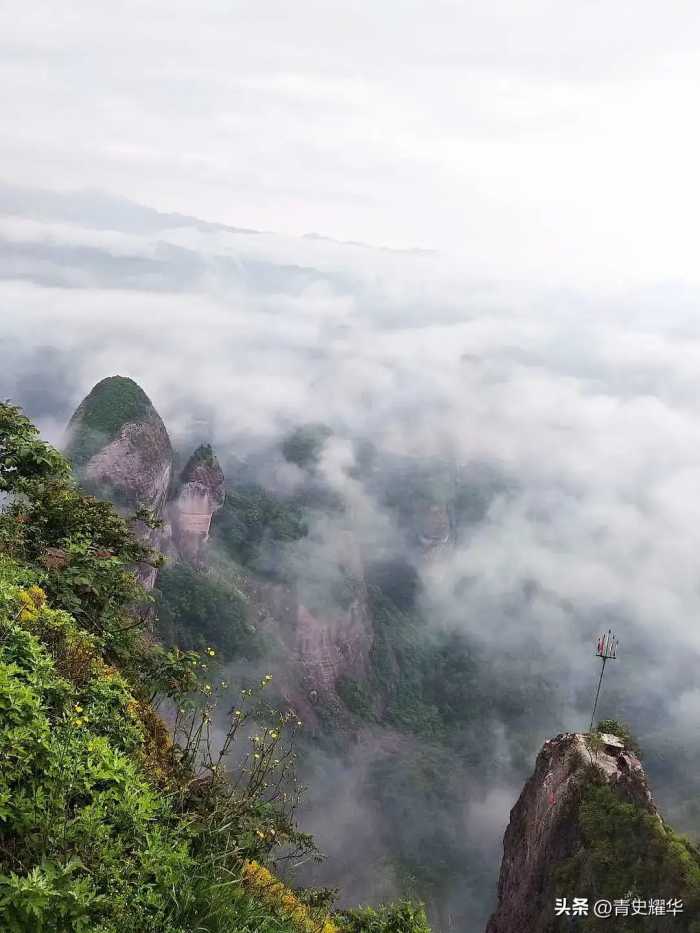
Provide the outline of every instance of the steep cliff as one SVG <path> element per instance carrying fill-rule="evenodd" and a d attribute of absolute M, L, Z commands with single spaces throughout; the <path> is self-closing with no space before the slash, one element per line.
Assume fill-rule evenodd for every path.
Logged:
<path fill-rule="evenodd" d="M 180 558 L 196 566 L 201 566 L 204 545 L 208 538 L 213 514 L 223 506 L 225 498 L 225 478 L 220 465 L 210 445 L 202 445 L 195 451 L 182 472 L 174 498 L 169 504 L 167 512 L 171 524 L 173 543 Z"/>
<path fill-rule="evenodd" d="M 143 506 L 158 513 L 162 511 L 168 492 L 172 469 L 172 448 L 163 422 L 146 394 L 132 379 L 114 375 L 99 382 L 80 404 L 69 423 L 66 452 L 85 487 L 127 509 Z"/>
<path fill-rule="evenodd" d="M 573 929 L 594 930 L 697 931 L 700 914 L 700 852 L 691 844 L 672 833 L 658 814 L 639 757 L 616 736 L 566 733 L 546 741 L 537 758 L 534 771 L 513 809 L 505 835 L 497 908 L 488 925 L 486 933 L 553 933 Z M 651 901 L 664 902 L 658 913 L 652 913 Z M 574 898 L 584 899 L 586 905 L 574 910 Z M 613 916 L 604 916 L 609 902 Z"/>
<path fill-rule="evenodd" d="M 307 556 L 288 578 L 267 577 L 248 567 L 243 569 L 239 582 L 248 603 L 249 621 L 272 642 L 280 646 L 286 662 L 276 671 L 277 685 L 311 729 L 319 725 L 319 717 L 332 717 L 336 723 L 345 720 L 349 714 L 338 696 L 338 683 L 344 679 L 363 680 L 367 677 L 374 635 L 363 568 L 357 543 L 349 528 L 328 541 L 322 562 L 312 562 Z"/>
<path fill-rule="evenodd" d="M 171 443 L 163 421 L 145 392 L 131 379 L 116 375 L 100 381 L 79 405 L 68 425 L 66 452 L 83 487 L 98 497 L 109 499 L 123 515 L 132 514 L 139 508 L 148 508 L 159 520 L 163 515 L 171 481 L 173 458 Z M 160 533 L 137 521 L 134 530 L 148 543 L 156 547 L 160 545 Z M 137 568 L 139 579 L 148 589 L 155 584 L 156 570 L 144 565 Z"/>

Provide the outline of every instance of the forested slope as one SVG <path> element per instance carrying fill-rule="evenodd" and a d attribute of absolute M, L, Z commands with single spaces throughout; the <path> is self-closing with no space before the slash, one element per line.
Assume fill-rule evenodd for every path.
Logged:
<path fill-rule="evenodd" d="M 263 700 L 269 676 L 241 692 L 240 706 L 230 711 L 228 731 L 218 747 L 210 729 L 218 688 L 212 655 L 163 648 L 150 636 L 149 598 L 131 570 L 135 565 L 160 562 L 109 504 L 83 494 L 74 483 L 67 460 L 40 439 L 31 423 L 12 405 L 0 404 L 0 793 L 0 927 L 13 931 L 117 933 L 127 929 L 145 933 L 273 933 L 352 931 L 418 933 L 428 930 L 421 909 L 405 903 L 387 909 L 334 912 L 329 892 L 291 891 L 266 868 L 282 853 L 314 851 L 313 840 L 297 828 L 294 814 L 297 800 L 292 739 L 300 724 L 293 709 L 273 710 Z M 153 706 L 161 701 L 168 725 Z"/>

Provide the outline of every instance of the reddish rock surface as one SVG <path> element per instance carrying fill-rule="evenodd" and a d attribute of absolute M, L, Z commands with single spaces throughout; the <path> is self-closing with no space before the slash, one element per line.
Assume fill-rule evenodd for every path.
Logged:
<path fill-rule="evenodd" d="M 160 418 L 156 416 L 139 423 L 126 423 L 116 438 L 92 456 L 83 469 L 82 478 L 87 487 L 110 498 L 118 510 L 130 515 L 139 507 L 147 507 L 159 520 L 163 515 L 170 485 L 172 470 L 172 451 L 168 434 Z M 156 549 L 160 542 L 159 532 L 140 522 L 134 522 L 134 529 L 140 538 Z M 140 564 L 135 571 L 144 588 L 153 589 L 158 572 L 148 564 Z"/>
<path fill-rule="evenodd" d="M 131 510 L 139 506 L 144 506 L 159 515 L 162 511 L 169 489 L 172 467 L 172 451 L 165 427 L 160 419 L 150 419 L 142 423 L 126 423 L 117 437 L 92 456 L 85 466 L 82 479 L 92 488 L 110 490 L 117 505 L 123 504 Z"/>
<path fill-rule="evenodd" d="M 183 471 L 175 498 L 168 506 L 168 516 L 172 530 L 172 541 L 179 558 L 197 566 L 201 565 L 203 558 L 203 549 L 208 538 L 213 514 L 223 506 L 225 498 L 225 478 L 219 463 L 209 447 L 202 447 L 197 450 Z"/>
<path fill-rule="evenodd" d="M 340 677 L 362 680 L 366 678 L 374 635 L 369 610 L 363 566 L 353 534 L 348 531 L 335 536 L 332 553 L 328 553 L 329 565 L 340 569 L 350 582 L 351 592 L 347 605 L 324 609 L 313 608 L 306 604 L 295 585 L 265 582 L 249 575 L 241 582 L 249 604 L 250 622 L 285 643 L 291 661 L 279 675 L 278 684 L 289 702 L 307 724 L 316 725 L 318 711 L 332 709 L 341 717 L 348 714 L 336 694 L 336 683 Z"/>
<path fill-rule="evenodd" d="M 504 852 L 499 881 L 497 907 L 488 924 L 486 933 L 554 933 L 564 928 L 561 920 L 555 917 L 554 908 L 557 893 L 554 874 L 556 867 L 576 853 L 582 843 L 577 818 L 578 792 L 584 780 L 587 767 L 595 763 L 620 796 L 657 814 L 639 759 L 630 751 L 603 747 L 595 756 L 589 751 L 583 734 L 565 733 L 545 742 L 537 758 L 534 773 L 528 781 L 511 813 L 503 844 Z"/>

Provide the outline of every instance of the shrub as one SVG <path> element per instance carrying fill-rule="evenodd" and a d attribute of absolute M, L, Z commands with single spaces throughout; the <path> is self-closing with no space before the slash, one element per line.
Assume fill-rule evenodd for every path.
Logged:
<path fill-rule="evenodd" d="M 339 933 L 339 929 L 332 920 L 314 911 L 293 892 L 272 875 L 266 868 L 253 861 L 244 862 L 243 873 L 244 885 L 248 889 L 256 893 L 261 899 L 278 913 L 293 920 L 296 928 L 304 933 Z"/>
<path fill-rule="evenodd" d="M 632 734 L 629 726 L 614 719 L 606 719 L 598 722 L 596 731 L 598 734 L 603 733 L 611 734 L 620 738 L 624 743 L 626 748 L 632 750 L 636 754 L 640 754 L 640 747 L 637 741 Z"/>
<path fill-rule="evenodd" d="M 233 560 L 244 565 L 258 565 L 262 557 L 266 559 L 266 563 L 257 569 L 274 570 L 276 552 L 283 544 L 303 538 L 308 533 L 300 507 L 295 502 L 275 496 L 260 486 L 249 484 L 228 488 L 223 508 L 214 515 L 212 525 L 212 539 L 219 543 Z"/>
<path fill-rule="evenodd" d="M 304 469 L 312 469 L 316 467 L 321 456 L 326 441 L 333 431 L 326 425 L 317 423 L 310 423 L 297 428 L 286 437 L 282 444 L 282 452 L 286 460 Z"/>
<path fill-rule="evenodd" d="M 700 851 L 691 843 L 665 827 L 658 817 L 643 807 L 622 798 L 593 770 L 582 792 L 577 818 L 582 840 L 580 851 L 557 869 L 557 883 L 562 895 L 613 899 L 621 897 L 659 898 L 665 900 L 678 898 L 683 901 L 684 912 L 673 920 L 673 930 L 695 932 L 698 928 L 692 921 L 700 914 Z M 621 931 L 656 930 L 653 918 L 636 917 L 627 919 L 618 917 L 615 928 Z M 581 922 L 582 929 L 593 931 L 608 929 L 609 924 L 590 916 Z"/>
<path fill-rule="evenodd" d="M 425 913 L 423 907 L 403 900 L 397 904 L 378 908 L 363 908 L 343 912 L 339 915 L 343 930 L 349 933 L 430 933 Z"/>
<path fill-rule="evenodd" d="M 261 652 L 261 641 L 247 621 L 247 606 L 244 598 L 233 584 L 183 564 L 164 567 L 160 574 L 157 586 L 158 633 L 167 645 L 176 645 L 182 649 L 204 651 L 210 646 L 215 646 L 224 661 L 242 655 L 249 658 L 257 658 Z"/>
<path fill-rule="evenodd" d="M 335 687 L 338 695 L 350 711 L 365 721 L 372 720 L 374 716 L 371 699 L 366 684 L 352 679 L 352 678 L 341 676 L 336 682 Z"/>

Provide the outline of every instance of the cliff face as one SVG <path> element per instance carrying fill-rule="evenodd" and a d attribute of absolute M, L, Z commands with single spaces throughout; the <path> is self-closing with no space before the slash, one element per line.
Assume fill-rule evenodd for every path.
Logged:
<path fill-rule="evenodd" d="M 566 733 L 547 741 L 538 755 L 533 775 L 527 782 L 511 814 L 503 845 L 504 852 L 499 881 L 497 909 L 490 919 L 486 933 L 547 933 L 569 929 L 570 917 L 555 917 L 555 901 L 565 893 L 557 871 L 571 859 L 584 853 L 589 842 L 582 832 L 580 814 L 582 795 L 594 776 L 597 787 L 610 788 L 619 800 L 633 805 L 662 827 L 639 759 L 621 743 L 602 745 L 595 753 L 590 750 L 582 734 Z M 586 896 L 590 880 L 582 874 L 576 895 Z M 622 899 L 627 892 L 622 890 L 615 895 Z"/>
<path fill-rule="evenodd" d="M 299 602 L 296 623 L 296 651 L 304 672 L 304 678 L 311 691 L 322 692 L 332 691 L 338 678 L 344 676 L 359 679 L 366 677 L 369 654 L 372 644 L 372 627 L 367 608 L 367 594 L 361 555 L 352 531 L 348 529 L 335 535 L 331 547 L 333 553 L 328 555 L 343 582 L 344 595 L 330 608 L 317 607 L 305 603 L 303 595 Z"/>
<path fill-rule="evenodd" d="M 213 514 L 223 506 L 225 498 L 225 478 L 219 463 L 209 445 L 198 448 L 182 472 L 175 497 L 168 507 L 168 517 L 171 523 L 173 544 L 179 556 L 197 567 L 202 564 L 203 546 L 208 538 Z"/>
<path fill-rule="evenodd" d="M 118 375 L 100 381 L 80 404 L 68 425 L 66 452 L 82 482 L 93 491 L 104 494 L 126 509 L 144 506 L 157 512 L 163 509 L 169 486 L 172 466 L 172 448 L 163 422 L 146 394 L 133 380 Z"/>
<path fill-rule="evenodd" d="M 108 495 L 117 506 L 132 509 L 141 505 L 151 509 L 157 516 L 161 515 L 167 498 L 172 469 L 172 453 L 167 433 L 161 421 L 155 419 L 136 423 L 128 423 L 123 426 L 116 438 L 92 456 L 83 468 L 82 479 L 86 486 Z"/>
<path fill-rule="evenodd" d="M 290 663 L 278 675 L 278 684 L 287 699 L 308 726 L 317 726 L 320 713 L 331 711 L 341 718 L 348 715 L 337 694 L 338 679 L 364 680 L 367 675 L 374 634 L 363 567 L 357 543 L 351 530 L 336 534 L 327 556 L 328 564 L 344 582 L 342 600 L 313 599 L 313 593 L 296 580 L 285 583 L 266 581 L 249 573 L 242 582 L 249 604 L 252 622 L 270 635 L 284 643 Z"/>
<path fill-rule="evenodd" d="M 87 491 L 112 501 L 117 509 L 125 514 L 131 514 L 140 507 L 148 508 L 158 519 L 163 516 L 171 481 L 173 458 L 172 448 L 165 425 L 146 394 L 133 380 L 118 375 L 100 381 L 79 405 L 68 426 L 68 440 L 66 451 L 82 484 Z M 139 566 L 136 571 L 143 585 L 150 588 L 155 584 L 156 571 L 150 566 Z M 152 546 L 159 546 L 159 533 L 138 522 L 136 532 Z"/>
<path fill-rule="evenodd" d="M 212 514 L 223 505 L 225 494 L 224 474 L 210 446 L 199 446 L 181 473 L 175 495 L 171 497 L 173 454 L 170 438 L 163 422 L 147 395 L 132 379 L 114 375 L 97 384 L 79 406 L 68 425 L 66 452 L 84 489 L 98 496 L 109 499 L 123 514 L 132 515 L 140 506 L 148 509 L 164 523 L 161 529 L 151 529 L 141 522 L 135 522 L 135 530 L 147 543 L 171 557 L 199 566 L 202 559 L 202 548 L 208 537 Z M 137 568 L 140 581 L 149 589 L 155 584 L 156 570 L 146 566 Z"/>

